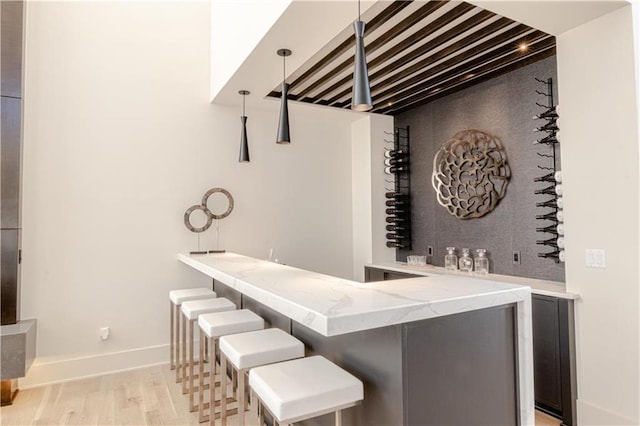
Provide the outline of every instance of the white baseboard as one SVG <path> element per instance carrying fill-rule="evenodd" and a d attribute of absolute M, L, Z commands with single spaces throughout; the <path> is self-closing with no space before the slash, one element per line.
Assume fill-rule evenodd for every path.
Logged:
<path fill-rule="evenodd" d="M 580 399 L 577 399 L 577 423 L 581 426 L 618 426 L 637 425 L 639 424 L 638 420 L 633 420 L 607 410 Z"/>
<path fill-rule="evenodd" d="M 99 376 L 157 365 L 169 363 L 169 345 L 165 344 L 117 352 L 81 357 L 50 361 L 36 359 L 28 372 L 26 377 L 19 380 L 19 388 L 25 389 L 86 378 Z M 194 349 L 198 350 L 197 341 Z"/>

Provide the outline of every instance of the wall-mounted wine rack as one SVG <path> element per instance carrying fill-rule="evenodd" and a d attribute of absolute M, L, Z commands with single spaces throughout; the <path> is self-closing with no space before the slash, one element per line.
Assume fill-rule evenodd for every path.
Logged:
<path fill-rule="evenodd" d="M 392 148 L 385 148 L 384 159 L 385 174 L 394 179 L 385 179 L 386 185 L 385 201 L 386 207 L 386 231 L 387 247 L 394 248 L 411 249 L 411 210 L 410 187 L 410 139 L 409 126 L 405 128 L 394 127 L 393 140 L 384 139 L 387 144 L 392 144 Z M 393 183 L 393 188 L 389 187 Z"/>
<path fill-rule="evenodd" d="M 538 257 L 550 259 L 558 263 L 564 261 L 564 238 L 562 184 L 562 176 L 558 166 L 557 150 L 559 142 L 558 137 L 559 132 L 558 121 L 558 106 L 554 103 L 553 82 L 552 77 L 545 80 L 535 78 L 543 86 L 543 90 L 536 90 L 537 94 L 546 97 L 546 104 L 535 103 L 544 110 L 534 117 L 533 119 L 542 124 L 533 130 L 543 136 L 533 143 L 541 147 L 537 154 L 543 161 L 544 165 L 537 165 L 543 174 L 533 180 L 544 185 L 544 186 L 534 191 L 536 195 L 545 198 L 535 204 L 538 208 L 544 209 L 543 213 L 536 215 L 536 219 L 542 222 L 535 230 L 542 235 L 541 239 L 536 240 L 536 244 L 552 250 L 538 253 Z"/>

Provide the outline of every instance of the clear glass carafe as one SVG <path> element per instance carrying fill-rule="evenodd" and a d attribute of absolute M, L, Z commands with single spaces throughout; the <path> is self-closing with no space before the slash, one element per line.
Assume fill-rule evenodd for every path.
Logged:
<path fill-rule="evenodd" d="M 467 248 L 463 248 L 462 251 L 462 255 L 459 259 L 459 271 L 467 273 L 471 273 L 473 269 L 473 260 L 470 255 L 470 250 Z"/>
<path fill-rule="evenodd" d="M 456 254 L 455 253 L 455 247 L 447 247 L 447 253 L 445 256 L 445 270 L 452 271 L 456 271 L 458 268 L 458 258 Z"/>
<path fill-rule="evenodd" d="M 486 249 L 477 249 L 476 251 L 477 255 L 474 259 L 474 267 L 476 275 L 487 275 L 489 272 L 489 260 L 486 255 Z"/>

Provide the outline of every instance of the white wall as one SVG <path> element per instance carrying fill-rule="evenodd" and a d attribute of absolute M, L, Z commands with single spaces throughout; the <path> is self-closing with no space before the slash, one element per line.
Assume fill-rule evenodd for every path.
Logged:
<path fill-rule="evenodd" d="M 578 424 L 583 425 L 638 424 L 640 393 L 639 260 L 640 256 L 639 221 L 639 142 L 631 7 L 627 6 L 562 34 L 557 38 L 561 141 L 567 244 L 566 278 L 568 291 L 578 293 L 581 297 L 576 303 L 578 406 Z M 589 269 L 585 267 L 585 249 L 598 248 L 606 250 L 607 269 Z"/>
<path fill-rule="evenodd" d="M 216 61 L 211 68 L 211 77 L 210 96 L 212 100 L 224 86 L 276 21 L 290 4 L 293 0 L 211 0 L 211 58 L 224 58 L 224 60 Z"/>
<path fill-rule="evenodd" d="M 270 246 L 284 263 L 347 278 L 352 276 L 350 115 L 327 109 L 290 105 L 293 143 L 287 147 L 274 144 L 278 114 L 278 102 L 262 100 L 258 92 L 247 97 L 248 128 L 252 163 L 238 164 L 240 108 L 209 105 L 209 31 L 210 7 L 208 2 L 28 2 L 27 13 L 25 97 L 22 299 L 22 318 L 38 318 L 38 358 L 22 387 L 168 360 L 168 291 L 173 288 L 210 285 L 209 280 L 177 262 L 175 254 L 195 249 L 198 239 L 183 226 L 183 212 L 199 202 L 205 190 L 217 186 L 229 189 L 235 198 L 235 211 L 221 223 L 223 248 L 252 256 L 266 257 Z M 105 343 L 98 340 L 98 328 L 109 325 L 113 335 Z M 211 248 L 214 234 L 210 229 L 203 239 Z"/>

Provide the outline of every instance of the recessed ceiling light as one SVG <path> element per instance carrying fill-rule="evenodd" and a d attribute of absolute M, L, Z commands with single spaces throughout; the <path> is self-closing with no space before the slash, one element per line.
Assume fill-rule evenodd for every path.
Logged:
<path fill-rule="evenodd" d="M 528 47 L 527 43 L 524 42 L 520 44 L 518 48 L 521 52 L 525 52 L 527 51 L 529 47 Z"/>
<path fill-rule="evenodd" d="M 388 102 L 387 106 L 392 106 L 393 104 L 393 102 Z"/>

